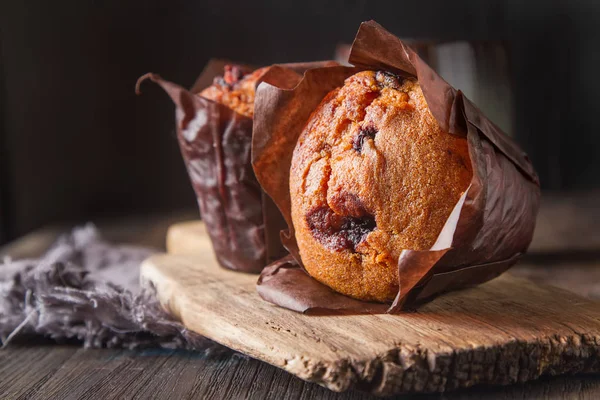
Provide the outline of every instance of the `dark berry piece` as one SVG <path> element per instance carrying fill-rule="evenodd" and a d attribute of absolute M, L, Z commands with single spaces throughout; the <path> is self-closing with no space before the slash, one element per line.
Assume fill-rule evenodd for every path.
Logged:
<path fill-rule="evenodd" d="M 375 77 L 376 80 L 380 86 L 380 87 L 384 88 L 384 87 L 396 89 L 396 90 L 400 89 L 404 79 L 397 75 L 387 71 L 377 71 Z"/>
<path fill-rule="evenodd" d="M 356 247 L 364 240 L 368 234 L 376 228 L 376 223 L 373 216 L 368 215 L 358 218 L 336 214 L 333 210 L 326 206 L 314 209 L 307 214 L 306 220 L 313 236 L 322 244 L 327 248 L 335 251 L 350 250 L 354 252 Z"/>
<path fill-rule="evenodd" d="M 361 153 L 365 141 L 369 139 L 374 140 L 375 136 L 378 131 L 374 126 L 368 124 L 368 126 L 360 129 L 358 135 L 354 139 L 352 144 L 355 151 Z"/>

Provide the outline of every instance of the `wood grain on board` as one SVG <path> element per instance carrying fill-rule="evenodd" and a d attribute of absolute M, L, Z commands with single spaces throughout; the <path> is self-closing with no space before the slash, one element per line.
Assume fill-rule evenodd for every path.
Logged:
<path fill-rule="evenodd" d="M 439 392 L 480 384 L 506 384 L 531 380 L 541 376 L 600 371 L 600 306 L 596 303 L 560 289 L 543 286 L 507 274 L 482 286 L 448 294 L 420 308 L 417 312 L 398 315 L 304 315 L 274 306 L 261 300 L 255 290 L 256 275 L 228 271 L 217 266 L 207 235 L 196 235 L 195 254 L 156 255 L 142 265 L 142 280 L 153 284 L 163 305 L 182 320 L 188 328 L 226 346 L 281 368 L 305 380 L 315 382 L 335 391 L 357 388 L 381 395 L 410 392 Z"/>

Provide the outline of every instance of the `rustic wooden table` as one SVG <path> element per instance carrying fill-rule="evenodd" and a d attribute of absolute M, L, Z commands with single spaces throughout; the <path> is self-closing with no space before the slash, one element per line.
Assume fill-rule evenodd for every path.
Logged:
<path fill-rule="evenodd" d="M 314 384 L 308 383 L 269 365 L 217 347 L 203 352 L 172 350 L 155 350 L 135 351 L 107 349 L 103 350 L 83 350 L 77 344 L 57 345 L 38 339 L 23 340 L 0 351 L 0 399 L 145 399 L 149 398 L 166 399 L 238 399 L 243 398 L 268 399 L 366 399 L 371 397 L 356 391 L 337 394 Z M 556 285 L 600 301 L 600 229 L 592 223 L 600 221 L 600 193 L 596 193 L 572 196 L 545 196 L 530 256 L 510 272 L 539 282 Z M 569 399 L 573 398 L 592 399 L 600 398 L 600 376 L 593 375 L 562 377 L 547 377 L 530 383 L 503 387 L 478 387 L 429 397 L 448 399 Z M 151 217 L 122 219 L 117 222 L 99 223 L 99 227 L 109 240 L 163 247 L 167 227 L 174 222 L 195 218 L 194 211 Z M 40 254 L 67 226 L 41 229 L 1 248 L 0 256 L 27 257 Z M 421 395 L 414 398 L 429 398 Z"/>

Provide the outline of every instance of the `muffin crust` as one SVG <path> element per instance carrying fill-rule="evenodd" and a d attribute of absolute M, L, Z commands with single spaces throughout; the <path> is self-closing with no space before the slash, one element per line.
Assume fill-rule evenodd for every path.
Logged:
<path fill-rule="evenodd" d="M 242 115 L 253 118 L 254 106 L 255 88 L 257 83 L 268 67 L 258 69 L 253 72 L 249 71 L 238 65 L 226 65 L 224 71 L 224 75 L 215 78 L 213 84 L 200 92 L 199 95 L 208 99 L 222 104 Z"/>

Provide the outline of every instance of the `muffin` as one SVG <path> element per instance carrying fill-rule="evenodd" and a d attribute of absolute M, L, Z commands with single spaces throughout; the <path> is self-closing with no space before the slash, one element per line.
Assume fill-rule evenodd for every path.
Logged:
<path fill-rule="evenodd" d="M 201 216 L 211 240 L 217 261 L 222 267 L 239 271 L 257 273 L 266 265 L 281 258 L 288 253 L 281 243 L 280 233 L 287 225 L 280 211 L 258 182 L 252 164 L 253 119 L 256 87 L 263 81 L 292 89 L 301 79 L 305 70 L 329 64 L 324 62 L 293 64 L 282 64 L 260 68 L 255 70 L 244 66 L 211 60 L 190 91 L 151 72 L 139 78 L 136 87 L 138 93 L 142 82 L 148 78 L 161 86 L 176 105 L 176 121 L 177 137 L 184 162 L 196 196 Z"/>
<path fill-rule="evenodd" d="M 426 250 L 431 248 L 454 207 L 471 182 L 472 168 L 466 139 L 443 131 L 429 109 L 419 83 L 413 78 L 404 78 L 384 71 L 362 71 L 347 78 L 343 86 L 330 92 L 312 113 L 294 149 L 289 177 L 292 220 L 300 256 L 307 272 L 317 280 L 338 292 L 360 300 L 390 302 L 398 293 L 398 259 L 403 249 Z"/>
<path fill-rule="evenodd" d="M 251 160 L 252 131 L 255 88 L 267 68 L 262 68 L 255 71 L 236 65 L 224 65 L 219 62 L 211 62 L 200 77 L 199 81 L 213 82 L 210 86 L 189 91 L 154 74 L 147 74 L 140 78 L 138 86 L 146 77 L 159 84 L 169 95 L 177 106 L 177 136 L 181 151 L 200 209 L 200 213 L 212 242 L 217 261 L 222 267 L 234 270 L 258 273 L 268 263 L 283 256 L 285 252 L 281 244 L 273 239 L 283 221 L 283 217 L 269 210 L 275 206 L 268 203 L 252 169 Z M 264 216 L 268 213 L 272 216 L 268 222 Z"/>
<path fill-rule="evenodd" d="M 464 94 L 447 83 L 405 43 L 374 21 L 361 23 L 350 52 L 347 67 L 320 67 L 307 72 L 299 83 L 291 89 L 276 85 L 260 85 L 256 93 L 253 139 L 253 167 L 258 180 L 284 216 L 288 228 L 280 237 L 292 257 L 264 268 L 257 283 L 258 294 L 267 302 L 302 313 L 398 313 L 417 306 L 447 292 L 481 284 L 502 274 L 518 261 L 526 251 L 532 239 L 540 197 L 539 179 L 528 157 L 516 143 L 482 113 Z"/>
<path fill-rule="evenodd" d="M 199 93 L 200 96 L 224 105 L 238 113 L 252 119 L 254 111 L 254 101 L 255 89 L 259 80 L 265 73 L 268 67 L 259 68 L 253 72 L 245 67 L 237 65 L 226 65 L 224 68 L 224 75 L 215 77 L 212 85 L 206 88 Z"/>

